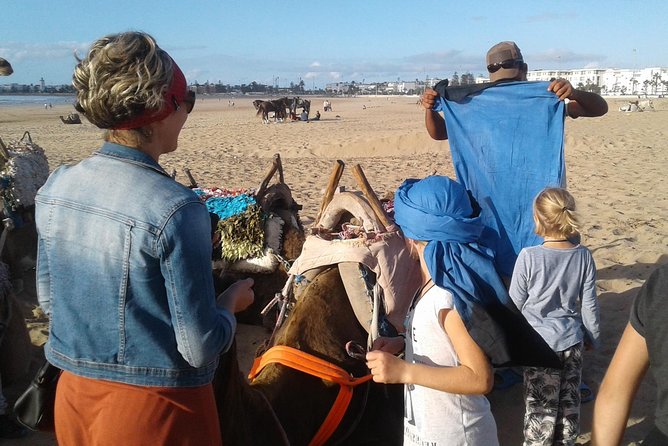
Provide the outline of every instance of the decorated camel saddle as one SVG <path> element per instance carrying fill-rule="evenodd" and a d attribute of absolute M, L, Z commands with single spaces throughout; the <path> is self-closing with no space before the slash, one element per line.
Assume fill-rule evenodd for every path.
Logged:
<path fill-rule="evenodd" d="M 214 245 L 212 262 L 215 291 L 220 293 L 235 281 L 249 277 L 254 279 L 255 300 L 249 308 L 236 315 L 239 321 L 248 324 L 274 326 L 273 314 L 260 314 L 263 307 L 273 299 L 277 289 L 281 288 L 288 277 L 287 272 L 291 263 L 300 253 L 304 240 L 304 229 L 299 217 L 300 206 L 294 200 L 290 189 L 284 179 L 280 155 L 276 154 L 268 171 L 257 189 L 233 189 L 214 187 L 200 187 L 186 168 L 186 173 L 190 179 L 190 186 L 208 208 L 212 221 L 212 241 Z"/>
<path fill-rule="evenodd" d="M 257 189 L 236 189 L 199 187 L 188 170 L 186 172 L 190 178 L 192 189 L 206 205 L 212 220 L 212 237 L 214 245 L 214 269 L 247 274 L 260 273 L 268 274 L 276 271 L 279 266 L 285 266 L 299 254 L 305 233 L 297 212 L 302 208 L 293 199 L 290 189 L 284 181 L 280 155 L 276 154 L 270 169 Z M 269 184 L 276 173 L 280 180 L 274 184 Z"/>
<path fill-rule="evenodd" d="M 353 170 L 360 192 L 336 191 L 344 166 L 343 161 L 337 161 L 319 211 L 314 223 L 308 232 L 302 251 L 289 270 L 290 277 L 280 296 L 289 300 L 291 292 L 298 301 L 301 286 L 323 269 L 333 265 L 337 266 L 351 304 L 358 320 L 370 335 L 370 342 L 380 335 L 393 335 L 404 330 L 404 320 L 414 293 L 419 286 L 419 263 L 410 256 L 401 232 L 388 215 L 394 211 L 390 200 L 382 204 L 368 183 L 360 166 L 356 165 Z"/>
<path fill-rule="evenodd" d="M 43 149 L 33 142 L 29 133 L 25 132 L 21 140 L 11 141 L 6 145 L 0 138 L 0 196 L 2 207 L 0 214 L 2 221 L 0 237 L 0 373 L 4 386 L 14 381 L 23 378 L 30 364 L 30 342 L 21 305 L 16 295 L 20 293 L 35 295 L 36 290 L 23 290 L 34 283 L 36 256 L 36 232 L 34 226 L 34 208 L 36 191 L 44 184 L 49 174 L 48 162 Z"/>

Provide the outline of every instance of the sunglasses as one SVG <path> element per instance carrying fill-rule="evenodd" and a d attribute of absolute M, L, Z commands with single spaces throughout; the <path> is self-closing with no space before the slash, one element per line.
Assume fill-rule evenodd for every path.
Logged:
<path fill-rule="evenodd" d="M 191 113 L 194 107 L 196 99 L 196 95 L 194 91 L 188 90 L 186 96 L 182 102 L 186 105 L 186 109 L 187 115 Z M 172 96 L 172 101 L 176 111 L 180 110 L 180 105 L 177 100 L 176 97 Z"/>
<path fill-rule="evenodd" d="M 518 59 L 516 60 L 512 59 L 497 63 L 487 65 L 487 69 L 489 73 L 493 73 L 497 72 L 500 68 L 506 69 L 517 68 L 521 67 L 524 63 L 522 59 Z"/>

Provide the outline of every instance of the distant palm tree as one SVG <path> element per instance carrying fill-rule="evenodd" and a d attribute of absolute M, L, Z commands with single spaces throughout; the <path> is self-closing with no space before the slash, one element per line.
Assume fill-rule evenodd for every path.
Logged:
<path fill-rule="evenodd" d="M 657 88 L 660 83 L 661 79 L 661 76 L 659 72 L 652 74 L 652 81 L 650 81 L 651 86 L 652 84 L 653 90 L 653 94 L 656 94 L 657 92 Z"/>

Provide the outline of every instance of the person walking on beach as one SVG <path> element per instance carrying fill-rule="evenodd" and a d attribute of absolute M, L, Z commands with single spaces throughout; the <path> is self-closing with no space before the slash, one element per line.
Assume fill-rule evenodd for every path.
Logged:
<path fill-rule="evenodd" d="M 227 351 L 233 340 L 236 327 L 234 313 L 253 303 L 252 279 L 237 282 L 216 298 L 212 279 L 210 221 L 206 207 L 191 190 L 173 180 L 159 164 L 159 157 L 177 149 L 179 134 L 195 104 L 195 94 L 188 90 L 185 78 L 175 61 L 147 34 L 136 31 L 105 36 L 93 43 L 87 55 L 77 63 L 72 80 L 76 91 L 76 110 L 105 132 L 103 145 L 95 154 L 75 165 L 57 167 L 36 196 L 36 221 L 38 233 L 38 289 L 40 305 L 50 317 L 50 334 L 44 350 L 47 360 L 63 370 L 58 383 L 55 405 L 56 438 L 60 445 L 139 444 L 220 445 L 221 435 L 211 381 L 221 352 Z"/>
<path fill-rule="evenodd" d="M 575 89 L 566 79 L 556 79 L 549 83 L 526 82 L 528 67 L 519 48 L 514 42 L 506 41 L 492 46 L 485 57 L 491 83 L 459 87 L 455 87 L 449 102 L 453 107 L 444 107 L 445 95 L 451 88 L 426 89 L 421 99 L 425 112 L 425 124 L 428 134 L 435 140 L 449 139 L 457 180 L 470 190 L 477 201 L 486 204 L 483 218 L 490 229 L 483 237 L 485 243 L 496 251 L 496 266 L 508 283 L 518 253 L 522 248 L 540 243 L 533 231 L 531 200 L 539 191 L 548 186 L 567 187 L 563 148 L 563 119 L 566 115 L 573 118 L 602 116 L 609 110 L 606 101 L 597 94 Z M 450 123 L 454 128 L 447 129 L 445 120 L 457 113 Z M 475 131 L 476 138 L 468 137 Z M 473 100 L 459 101 L 465 97 Z"/>
<path fill-rule="evenodd" d="M 668 263 L 657 268 L 643 285 L 633 303 L 629 321 L 603 379 L 595 405 L 592 427 L 592 446 L 620 445 L 626 428 L 634 397 L 648 369 L 652 372 L 657 388 L 654 425 L 642 442 L 642 446 L 668 446 L 668 327 L 666 323 L 668 316 L 668 307 L 665 302 L 668 291 Z"/>
<path fill-rule="evenodd" d="M 542 245 L 525 248 L 519 254 L 512 277 L 509 293 L 512 299 L 525 317 L 559 356 L 562 362 L 562 369 L 528 367 L 524 369 L 524 394 L 526 409 L 524 420 L 524 446 L 573 445 L 579 433 L 580 394 L 579 389 L 581 380 L 583 347 L 596 347 L 599 341 L 599 312 L 596 294 L 596 268 L 590 251 L 582 245 L 573 243 L 574 239 L 579 238 L 579 224 L 575 210 L 575 200 L 569 192 L 560 188 L 546 188 L 536 198 L 533 205 L 536 231 L 544 240 Z"/>

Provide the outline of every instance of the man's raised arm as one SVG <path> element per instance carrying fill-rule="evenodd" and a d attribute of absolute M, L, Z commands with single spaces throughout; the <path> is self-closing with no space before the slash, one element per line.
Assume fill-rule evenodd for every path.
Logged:
<path fill-rule="evenodd" d="M 435 140 L 445 140 L 448 138 L 447 131 L 444 119 L 440 113 L 432 110 L 436 101 L 436 99 L 439 95 L 436 91 L 430 88 L 426 88 L 421 98 L 421 103 L 425 110 L 425 126 L 431 138 Z"/>
<path fill-rule="evenodd" d="M 556 79 L 549 84 L 548 91 L 552 91 L 558 96 L 560 100 L 569 99 L 567 110 L 568 114 L 571 118 L 586 117 L 597 117 L 606 114 L 608 110 L 608 104 L 601 96 L 595 93 L 583 91 L 573 88 L 570 82 L 564 79 Z"/>

